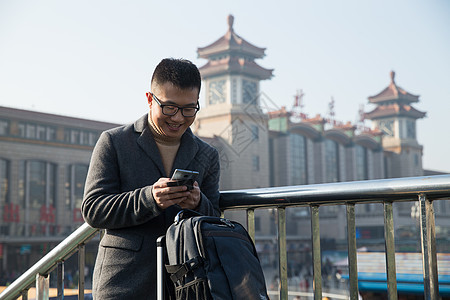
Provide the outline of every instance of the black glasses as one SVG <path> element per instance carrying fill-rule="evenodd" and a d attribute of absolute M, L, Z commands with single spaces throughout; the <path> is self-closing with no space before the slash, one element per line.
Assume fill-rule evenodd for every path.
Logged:
<path fill-rule="evenodd" d="M 155 101 L 161 108 L 164 115 L 170 116 L 174 116 L 178 111 L 179 110 L 181 110 L 182 115 L 185 117 L 192 117 L 196 115 L 200 108 L 200 106 L 198 102 L 196 107 L 181 107 L 176 105 L 170 104 L 161 104 L 160 100 L 152 93 L 151 92 L 152 97 Z"/>

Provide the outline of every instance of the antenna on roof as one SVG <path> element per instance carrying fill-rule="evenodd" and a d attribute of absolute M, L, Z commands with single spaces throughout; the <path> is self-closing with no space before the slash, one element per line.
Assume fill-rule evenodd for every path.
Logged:
<path fill-rule="evenodd" d="M 328 105 L 328 111 L 329 119 L 329 123 L 333 125 L 336 125 L 335 118 L 335 101 L 333 97 L 334 96 L 331 96 L 331 100 Z"/>
<path fill-rule="evenodd" d="M 306 118 L 306 116 L 303 112 L 303 106 L 304 108 L 303 100 L 304 94 L 302 89 L 298 90 L 294 96 L 294 103 L 292 109 L 292 116 L 291 120 L 294 122 L 300 122 L 301 120 Z"/>

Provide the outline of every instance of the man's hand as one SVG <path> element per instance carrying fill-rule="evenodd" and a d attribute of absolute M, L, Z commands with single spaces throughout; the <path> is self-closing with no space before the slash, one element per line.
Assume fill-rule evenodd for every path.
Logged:
<path fill-rule="evenodd" d="M 191 198 L 191 192 L 187 191 L 187 186 L 176 186 L 168 187 L 166 183 L 170 181 L 170 178 L 166 178 L 162 177 L 156 182 L 153 185 L 152 191 L 153 197 L 156 203 L 161 209 L 165 209 L 173 205 L 178 204 Z M 198 195 L 199 193 L 199 189 L 197 184 Z"/>
<path fill-rule="evenodd" d="M 193 185 L 193 189 L 189 191 L 189 194 L 186 199 L 178 203 L 181 208 L 186 209 L 190 209 L 194 210 L 199 205 L 201 197 L 200 193 L 200 189 L 198 184 L 196 180 Z"/>

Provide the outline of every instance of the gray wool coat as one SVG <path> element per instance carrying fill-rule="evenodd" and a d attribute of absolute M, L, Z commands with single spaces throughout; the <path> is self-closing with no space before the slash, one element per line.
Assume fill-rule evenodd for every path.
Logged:
<path fill-rule="evenodd" d="M 94 148 L 86 181 L 84 197 L 82 204 L 82 213 L 85 220 L 92 227 L 106 229 L 106 232 L 100 243 L 93 276 L 93 295 L 95 299 L 156 299 L 156 239 L 164 233 L 181 207 L 173 206 L 163 211 L 157 205 L 152 196 L 152 185 L 161 177 L 166 177 L 159 151 L 148 125 L 147 114 L 134 123 L 103 132 Z M 197 210 L 206 215 L 219 215 L 219 176 L 220 170 L 218 153 L 215 149 L 198 138 L 188 129 L 181 138 L 180 146 L 175 159 L 171 173 L 177 168 L 195 170 L 199 172 L 197 179 L 201 192 L 201 200 Z"/>

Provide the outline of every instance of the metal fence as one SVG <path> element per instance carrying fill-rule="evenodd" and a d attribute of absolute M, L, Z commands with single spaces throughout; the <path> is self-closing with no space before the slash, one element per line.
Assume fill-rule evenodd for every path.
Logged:
<path fill-rule="evenodd" d="M 397 288 L 395 255 L 393 203 L 401 201 L 418 201 L 420 210 L 420 229 L 423 265 L 424 293 L 425 299 L 439 299 L 435 225 L 432 200 L 450 199 L 450 175 L 348 182 L 240 190 L 221 192 L 220 208 L 224 211 L 230 209 L 242 209 L 247 211 L 248 229 L 251 236 L 255 239 L 255 209 L 264 208 L 274 208 L 277 212 L 279 267 L 280 288 L 279 299 L 288 300 L 286 224 L 286 207 L 305 206 L 310 207 L 311 217 L 311 230 L 313 269 L 313 283 L 314 299 L 322 299 L 322 284 L 319 215 L 319 207 L 325 205 L 346 205 L 349 278 L 349 299 L 358 299 L 358 285 L 355 210 L 357 204 L 378 202 L 383 204 L 384 212 L 384 225 L 386 268 L 389 300 L 397 299 Z M 52 270 L 57 269 L 57 286 L 59 299 L 63 299 L 64 287 L 64 261 L 78 251 L 79 265 L 79 299 L 84 299 L 85 276 L 84 271 L 84 246 L 98 231 L 85 223 L 10 285 L 0 295 L 0 300 L 21 298 L 27 300 L 28 290 L 34 283 L 36 287 L 36 299 L 48 299 L 49 275 Z"/>

